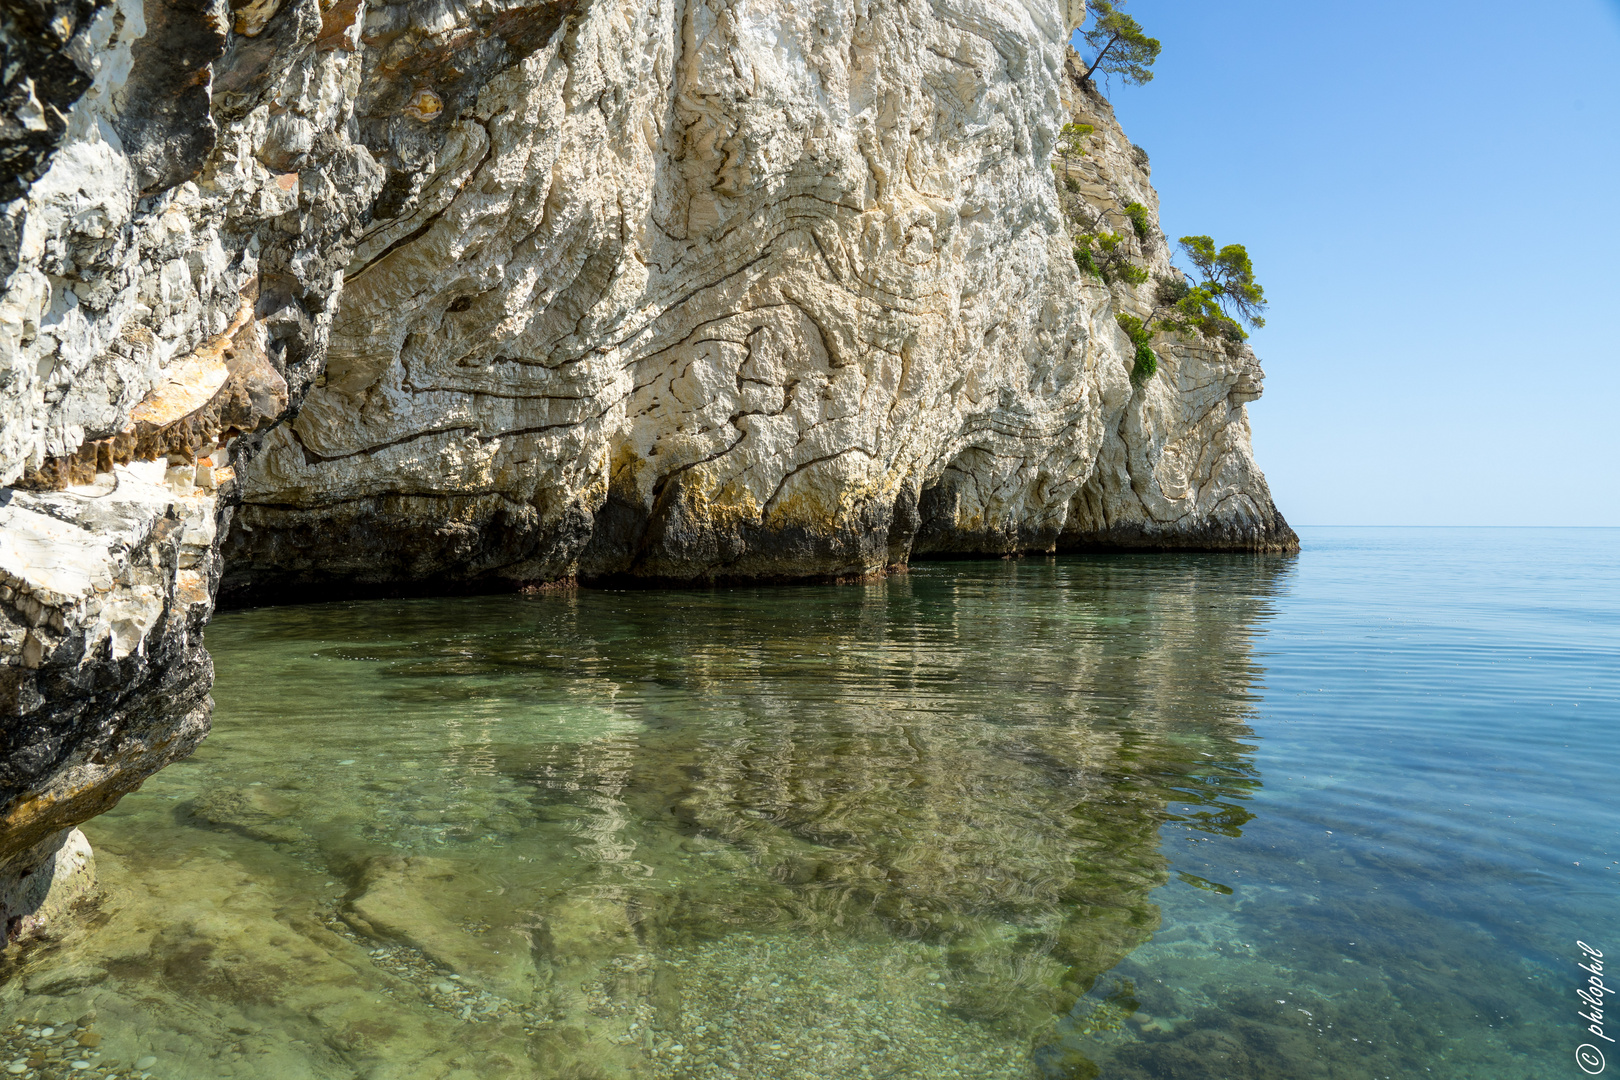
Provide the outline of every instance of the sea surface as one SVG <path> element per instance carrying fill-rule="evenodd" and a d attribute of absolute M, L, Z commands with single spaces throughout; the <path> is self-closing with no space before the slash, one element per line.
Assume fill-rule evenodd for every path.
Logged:
<path fill-rule="evenodd" d="M 1620 530 L 1304 529 L 1300 556 L 1122 555 L 924 563 L 875 585 L 562 591 L 516 596 L 340 603 L 222 613 L 206 632 L 218 674 L 213 734 L 199 751 L 87 826 L 107 895 L 85 933 L 10 961 L 0 991 L 0 1070 L 26 1076 L 875 1080 L 1102 1078 L 1188 1080 L 1559 1080 L 1581 1076 L 1584 1044 L 1619 1071 L 1620 1005 L 1601 1036 L 1586 1029 L 1582 964 L 1620 952 Z"/>

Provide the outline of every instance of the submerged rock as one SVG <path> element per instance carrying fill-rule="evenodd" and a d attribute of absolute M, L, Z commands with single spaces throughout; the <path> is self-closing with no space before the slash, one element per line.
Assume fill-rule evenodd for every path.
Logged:
<path fill-rule="evenodd" d="M 88 841 L 76 827 L 51 834 L 31 848 L 13 856 L 4 867 L 4 876 L 0 878 L 0 915 L 4 920 L 7 942 L 25 941 L 47 937 L 61 930 L 60 924 L 71 916 L 75 908 L 93 898 L 96 882 L 95 862 Z M 89 966 L 55 971 L 48 980 L 53 985 L 65 982 L 73 986 L 96 982 L 99 969 Z"/>
<path fill-rule="evenodd" d="M 469 978 L 509 1001 L 525 1003 L 534 996 L 538 977 L 527 934 L 521 929 L 503 925 L 498 931 L 477 926 L 481 902 L 489 893 L 480 878 L 469 880 L 460 863 L 428 857 L 381 856 L 371 859 L 362 870 L 358 894 L 349 903 L 343 917 L 354 927 L 376 939 L 404 941 L 459 977 Z"/>
<path fill-rule="evenodd" d="M 91 935 L 0 968 L 0 1007 L 54 1023 L 95 1010 L 108 1059 L 162 1054 L 162 1075 L 311 1076 L 598 1075 L 676 1080 L 713 1063 L 720 1075 L 786 1080 L 895 1071 L 1025 1080 L 1062 1048 L 1077 997 L 1154 932 L 1168 840 L 1180 847 L 1186 799 L 1236 814 L 1253 781 L 1254 630 L 1287 570 L 1269 560 L 1207 560 L 1157 590 L 1117 563 L 1032 560 L 900 574 L 860 590 L 809 590 L 792 606 L 769 590 L 645 596 L 632 604 L 609 592 L 257 611 L 216 627 L 231 749 L 153 779 L 153 790 L 93 824 L 108 895 Z M 560 697 L 586 716 L 617 709 L 617 725 L 565 724 L 546 704 Z M 1085 1030 L 1123 1028 L 1124 1006 L 1086 1019 Z M 416 818 L 499 825 L 441 833 Z M 97 983 L 57 978 L 79 964 Z M 293 838 L 270 831 L 279 817 L 298 827 Z M 1155 999 L 1155 1016 L 1187 1016 Z"/>

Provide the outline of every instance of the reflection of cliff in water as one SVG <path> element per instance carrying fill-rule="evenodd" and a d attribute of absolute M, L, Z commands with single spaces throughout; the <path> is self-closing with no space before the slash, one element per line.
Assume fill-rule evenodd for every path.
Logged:
<path fill-rule="evenodd" d="M 744 855 L 748 872 L 688 876 L 679 888 L 622 888 L 645 934 L 706 937 L 764 925 L 835 935 L 898 935 L 944 946 L 950 964 L 949 1003 L 959 1013 L 1040 1037 L 1109 969 L 1159 925 L 1149 891 L 1166 880 L 1158 833 L 1162 824 L 1234 835 L 1248 818 L 1247 792 L 1259 784 L 1248 743 L 1257 675 L 1250 645 L 1286 565 L 1278 560 L 1204 557 L 1129 565 L 1113 561 L 1009 564 L 898 578 L 864 590 L 861 600 L 786 591 L 744 614 L 722 593 L 696 600 L 680 618 L 635 620 L 635 658 L 608 659 L 622 677 L 696 697 L 708 713 L 700 723 L 648 701 L 648 726 L 629 753 L 623 741 L 606 748 L 594 782 L 619 805 L 626 851 L 632 822 L 671 819 L 688 844 Z M 539 747 L 526 768 L 541 802 L 569 798 L 592 767 L 576 747 L 565 766 Z M 597 597 L 553 599 L 561 620 L 589 639 Z"/>
<path fill-rule="evenodd" d="M 225 616 L 208 630 L 219 668 L 216 732 L 193 762 L 165 772 L 95 827 L 109 899 L 97 930 L 56 957 L 36 958 L 12 985 L 65 985 L 50 970 L 99 971 L 91 988 L 13 1006 L 66 1017 L 93 996 L 110 1046 L 134 1059 L 165 1031 L 174 1064 L 202 1076 L 229 1045 L 236 1076 L 495 1075 L 663 1080 L 708 1074 L 770 1080 L 873 1073 L 1023 1078 L 1035 1071 L 1084 1076 L 1087 1063 L 1061 1060 L 1058 1035 L 1111 1020 L 1107 1006 L 1068 1019 L 1079 997 L 1158 926 L 1151 890 L 1166 879 L 1160 827 L 1236 831 L 1247 817 L 1256 666 L 1251 647 L 1289 564 L 1259 557 L 1160 557 L 937 564 L 869 586 L 618 593 L 602 591 L 271 609 Z"/>

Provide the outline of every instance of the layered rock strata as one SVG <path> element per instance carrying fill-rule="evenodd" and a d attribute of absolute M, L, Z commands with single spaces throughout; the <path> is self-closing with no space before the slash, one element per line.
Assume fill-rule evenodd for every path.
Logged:
<path fill-rule="evenodd" d="M 1273 503 L 1268 485 L 1253 456 L 1246 404 L 1261 397 L 1264 372 L 1248 345 L 1215 344 L 1193 335 L 1159 333 L 1152 344 L 1160 366 L 1154 377 L 1137 381 L 1127 406 L 1111 422 L 1086 480 L 1069 502 L 1058 546 L 1062 549 L 1162 549 L 1282 552 L 1297 550 L 1299 541 Z M 1150 279 L 1139 287 L 1116 281 L 1109 295 L 1115 310 L 1146 320 L 1152 314 L 1154 282 L 1180 273 L 1170 262 L 1171 241 L 1158 226 L 1158 196 L 1151 184 L 1149 156 L 1126 138 L 1106 100 L 1082 79 L 1071 55 L 1068 68 L 1069 105 L 1074 121 L 1093 127 L 1084 156 L 1061 162 L 1059 196 L 1070 220 L 1121 234 Z M 1140 235 L 1126 210 L 1133 203 L 1146 208 L 1149 228 Z"/>
<path fill-rule="evenodd" d="M 1003 553 L 1105 544 L 1283 550 L 1294 543 L 1250 457 L 1245 401 L 1259 394 L 1260 370 L 1251 353 L 1229 357 L 1195 343 L 1164 342 L 1162 377 L 1133 386 L 1131 348 L 1113 318 L 1139 301 L 1079 273 L 1050 163 L 1059 124 L 1078 111 L 1099 129 L 1081 173 L 1087 200 L 1112 212 L 1131 199 L 1157 207 L 1145 166 L 1098 97 L 1065 70 L 1067 21 L 1043 4 L 916 3 L 791 8 L 761 0 L 738 5 L 641 3 L 633 12 L 582 7 L 555 39 L 423 128 L 432 152 L 391 178 L 347 274 L 323 382 L 245 476 L 244 502 L 230 539 L 225 595 L 236 603 L 401 587 L 436 590 L 615 575 L 678 579 L 865 575 L 918 554 Z M 417 34 L 412 56 L 471 28 L 460 24 Z M 1164 242 L 1140 254 L 1167 272 Z"/>
<path fill-rule="evenodd" d="M 206 730 L 209 664 L 200 639 L 222 573 L 237 597 L 331 596 L 336 590 L 484 588 L 588 575 L 691 580 L 858 575 L 923 554 L 1011 552 L 1096 544 L 1286 549 L 1293 543 L 1250 456 L 1244 402 L 1259 393 L 1259 365 L 1188 343 L 1165 343 L 1160 377 L 1133 383 L 1130 346 L 1113 319 L 1137 300 L 1079 274 L 1050 164 L 1058 125 L 1076 108 L 1100 119 L 1087 200 L 1152 199 L 1143 161 L 1066 68 L 1066 40 L 1084 8 L 1045 0 L 886 0 L 882 3 L 497 0 L 447 7 L 418 0 L 237 0 L 230 7 L 179 0 L 65 1 L 5 8 L 0 112 L 0 456 L 1 571 L 0 899 L 14 925 L 43 933 L 42 895 L 21 880 L 64 859 L 72 827 L 193 746 Z"/>

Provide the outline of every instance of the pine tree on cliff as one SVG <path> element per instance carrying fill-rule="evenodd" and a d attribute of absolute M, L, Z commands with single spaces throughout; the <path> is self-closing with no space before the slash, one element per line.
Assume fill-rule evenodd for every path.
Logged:
<path fill-rule="evenodd" d="M 1249 336 L 1243 326 L 1263 327 L 1267 299 L 1255 277 L 1251 258 L 1243 245 L 1230 244 L 1218 249 L 1209 236 L 1188 236 L 1180 239 L 1181 248 L 1197 270 L 1197 277 L 1169 275 L 1157 279 L 1152 310 L 1145 319 L 1122 311 L 1115 318 L 1136 349 L 1132 376 L 1143 380 L 1157 373 L 1158 356 L 1150 343 L 1160 331 L 1196 332 L 1234 356 Z M 1085 269 L 1092 258 L 1089 249 L 1076 249 L 1075 258 Z M 1100 266 L 1091 265 L 1092 272 L 1111 280 Z M 1140 279 L 1128 279 L 1133 286 L 1146 279 L 1146 271 L 1140 271 Z"/>
<path fill-rule="evenodd" d="M 1118 9 L 1118 5 L 1107 0 L 1092 0 L 1091 7 L 1095 14 L 1095 20 L 1091 28 L 1083 33 L 1084 39 L 1097 53 L 1082 77 L 1088 81 L 1099 71 L 1105 76 L 1119 75 L 1126 84 L 1142 85 L 1154 78 L 1152 67 L 1161 51 L 1161 43 L 1156 39 L 1148 37 L 1136 20 Z"/>
<path fill-rule="evenodd" d="M 1230 244 L 1218 249 L 1209 236 L 1183 236 L 1179 244 L 1198 272 L 1194 277 L 1163 277 L 1156 284 L 1154 309 L 1147 321 L 1152 327 L 1173 330 L 1193 330 L 1233 348 L 1248 340 L 1245 325 L 1256 328 L 1265 326 L 1263 314 L 1267 304 L 1263 289 L 1255 279 L 1252 262 L 1243 244 Z"/>

